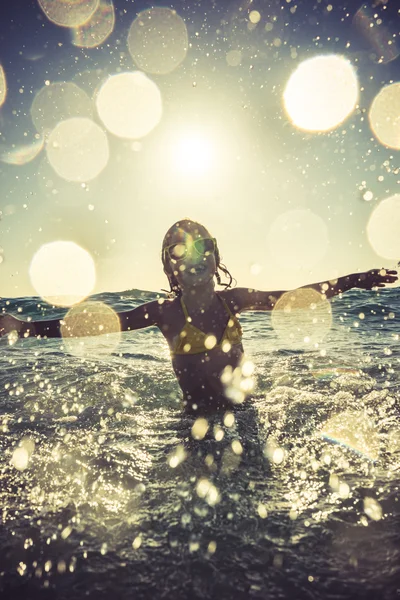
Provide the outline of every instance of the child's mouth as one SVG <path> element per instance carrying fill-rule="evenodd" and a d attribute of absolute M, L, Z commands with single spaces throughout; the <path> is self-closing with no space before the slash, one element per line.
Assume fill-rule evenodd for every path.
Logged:
<path fill-rule="evenodd" d="M 207 269 L 206 265 L 200 264 L 194 267 L 190 268 L 189 271 L 192 274 L 200 274 L 204 273 Z"/>

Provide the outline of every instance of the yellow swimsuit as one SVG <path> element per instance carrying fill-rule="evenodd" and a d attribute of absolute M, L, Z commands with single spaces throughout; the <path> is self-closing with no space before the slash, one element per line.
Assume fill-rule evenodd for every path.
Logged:
<path fill-rule="evenodd" d="M 172 351 L 172 355 L 197 354 L 203 353 L 215 348 L 222 348 L 228 352 L 231 346 L 240 344 L 242 339 L 242 330 L 239 322 L 237 318 L 231 311 L 222 297 L 218 296 L 221 300 L 229 317 L 229 319 L 221 340 L 217 343 L 214 335 L 205 333 L 192 324 L 185 304 L 181 296 L 181 304 L 186 321 L 185 325 L 176 340 Z"/>

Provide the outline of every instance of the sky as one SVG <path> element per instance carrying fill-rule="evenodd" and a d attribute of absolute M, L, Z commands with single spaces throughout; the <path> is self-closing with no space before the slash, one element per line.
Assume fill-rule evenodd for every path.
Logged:
<path fill-rule="evenodd" d="M 287 289 L 377 267 L 394 267 L 400 258 L 400 199 L 397 195 L 400 177 L 400 38 L 400 9 L 396 0 L 362 2 L 331 0 L 176 1 L 170 4 L 109 0 L 16 0 L 0 3 L 0 296 L 83 297 L 91 293 L 141 289 L 157 291 L 168 286 L 160 260 L 162 237 L 173 223 L 185 217 L 202 222 L 218 242 L 222 260 L 240 285 L 265 290 Z"/>

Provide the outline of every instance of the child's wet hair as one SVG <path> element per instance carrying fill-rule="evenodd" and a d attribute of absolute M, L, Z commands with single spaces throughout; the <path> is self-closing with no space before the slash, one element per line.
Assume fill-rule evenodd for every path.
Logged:
<path fill-rule="evenodd" d="M 169 293 L 176 296 L 180 296 L 182 293 L 177 280 L 165 251 L 172 233 L 178 228 L 184 229 L 195 225 L 207 232 L 208 235 L 210 235 L 207 229 L 201 224 L 191 219 L 185 218 L 171 226 L 165 235 L 163 240 L 161 256 L 164 270 L 169 282 L 170 288 Z M 233 278 L 226 266 L 221 263 L 219 251 L 217 243 L 215 243 L 215 251 L 216 269 L 215 276 L 218 284 L 226 288 L 232 287 Z M 220 272 L 228 278 L 228 282 L 222 282 Z"/>

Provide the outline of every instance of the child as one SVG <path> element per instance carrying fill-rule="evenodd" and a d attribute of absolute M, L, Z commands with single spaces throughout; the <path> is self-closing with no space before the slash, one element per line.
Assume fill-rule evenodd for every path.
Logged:
<path fill-rule="evenodd" d="M 232 401 L 225 396 L 221 375 L 226 367 L 234 369 L 240 365 L 243 358 L 242 331 L 237 315 L 245 310 L 272 310 L 284 291 L 264 292 L 241 288 L 231 288 L 232 278 L 227 270 L 221 263 L 217 243 L 204 226 L 194 221 L 185 219 L 174 224 L 166 233 L 162 247 L 162 263 L 171 287 L 171 299 L 151 301 L 131 310 L 119 313 L 121 331 L 129 331 L 157 325 L 170 346 L 173 367 L 183 394 L 186 411 L 196 415 L 204 415 L 225 411 L 233 406 Z M 328 298 L 356 287 L 366 289 L 384 286 L 397 280 L 397 271 L 373 270 L 340 278 L 335 283 L 324 282 L 305 287 L 314 289 Z M 23 322 L 10 315 L 0 315 L 0 336 L 17 329 L 19 336 L 60 337 L 60 320 L 32 322 Z M 215 292 L 214 276 L 220 285 L 225 285 L 226 290 Z M 221 284 L 219 270 L 229 278 L 229 284 Z"/>

